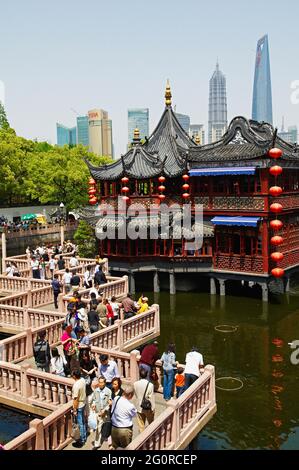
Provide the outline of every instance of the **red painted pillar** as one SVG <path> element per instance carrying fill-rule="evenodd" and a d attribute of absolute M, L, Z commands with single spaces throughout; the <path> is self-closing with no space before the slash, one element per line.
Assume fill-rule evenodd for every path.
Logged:
<path fill-rule="evenodd" d="M 268 212 L 269 210 L 269 198 L 268 194 L 269 188 L 269 174 L 268 169 L 261 169 L 261 192 L 264 196 L 264 211 Z"/>
<path fill-rule="evenodd" d="M 266 273 L 270 272 L 269 271 L 269 234 L 268 221 L 264 219 L 263 221 L 262 232 L 262 246 L 263 266 L 263 271 Z"/>

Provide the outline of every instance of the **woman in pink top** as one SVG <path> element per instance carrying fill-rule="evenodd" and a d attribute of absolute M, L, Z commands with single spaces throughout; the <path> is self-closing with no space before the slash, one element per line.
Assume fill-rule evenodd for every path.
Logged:
<path fill-rule="evenodd" d="M 71 325 L 67 325 L 64 327 L 64 331 L 61 337 L 61 343 L 63 347 L 65 357 L 67 361 L 68 366 L 71 371 L 75 368 L 78 368 L 78 363 L 76 345 L 78 344 L 78 340 L 73 338 L 71 335 L 72 330 L 72 326 Z"/>

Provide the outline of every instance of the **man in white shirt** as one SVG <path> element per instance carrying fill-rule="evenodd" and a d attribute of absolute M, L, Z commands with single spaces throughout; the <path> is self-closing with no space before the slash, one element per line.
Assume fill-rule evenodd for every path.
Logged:
<path fill-rule="evenodd" d="M 9 263 L 5 271 L 7 277 L 13 277 L 15 270 L 14 266 Z"/>
<path fill-rule="evenodd" d="M 56 269 L 57 264 L 57 260 L 56 260 L 54 255 L 53 254 L 49 262 L 49 267 L 51 274 L 51 278 L 53 279 L 55 269 Z"/>
<path fill-rule="evenodd" d="M 36 279 L 40 279 L 40 267 L 39 260 L 35 258 L 32 258 L 31 264 L 32 272 L 32 277 Z"/>
<path fill-rule="evenodd" d="M 111 410 L 112 432 L 111 431 L 112 445 L 113 449 L 124 448 L 128 446 L 132 440 L 133 434 L 133 419 L 136 415 L 137 411 L 135 407 L 131 402 L 134 395 L 134 387 L 130 384 L 122 386 L 123 392 L 122 396 L 117 396 L 113 401 Z"/>
<path fill-rule="evenodd" d="M 68 294 L 71 290 L 71 283 L 72 273 L 68 271 L 70 270 L 67 267 L 64 274 L 62 278 L 63 284 L 65 287 L 65 293 Z"/>
<path fill-rule="evenodd" d="M 91 267 L 89 266 L 88 265 L 84 274 L 84 285 L 87 289 L 92 287 L 92 282 Z"/>
<path fill-rule="evenodd" d="M 103 376 L 106 380 L 106 386 L 111 389 L 112 385 L 112 379 L 120 376 L 116 362 L 113 360 L 108 360 L 108 355 L 104 354 L 100 354 L 100 362 L 99 366 L 98 373 L 99 376 Z"/>
<path fill-rule="evenodd" d="M 79 265 L 79 261 L 77 260 L 76 255 L 73 255 L 70 259 L 69 264 L 71 268 L 77 267 Z"/>
<path fill-rule="evenodd" d="M 145 423 L 147 419 L 149 425 L 154 420 L 155 410 L 155 403 L 154 386 L 151 382 L 146 379 L 148 371 L 140 367 L 139 375 L 140 373 L 140 380 L 134 383 L 134 389 L 136 398 L 137 406 L 137 420 L 140 434 L 144 431 L 145 427 Z M 144 399 L 148 400 L 151 405 L 151 409 L 145 409 L 141 406 Z"/>
<path fill-rule="evenodd" d="M 198 348 L 194 346 L 190 352 L 186 354 L 185 364 L 186 364 L 184 373 L 185 377 L 185 383 L 184 390 L 185 390 L 189 387 L 200 377 L 201 373 L 200 371 L 204 368 L 203 356 L 198 352 Z"/>
<path fill-rule="evenodd" d="M 83 377 L 81 377 L 81 373 L 79 369 L 75 369 L 72 373 L 72 377 L 75 381 L 75 382 L 72 388 L 73 408 L 73 413 L 77 420 L 79 426 L 80 432 L 80 440 L 73 443 L 73 446 L 78 448 L 82 447 L 85 443 L 87 438 L 87 433 L 85 421 L 86 392 L 86 385 L 85 381 Z"/>

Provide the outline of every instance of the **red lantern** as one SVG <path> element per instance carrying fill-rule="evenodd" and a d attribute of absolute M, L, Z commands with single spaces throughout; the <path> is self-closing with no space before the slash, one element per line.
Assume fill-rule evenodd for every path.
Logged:
<path fill-rule="evenodd" d="M 162 192 L 166 190 L 164 189 L 166 189 L 164 185 L 160 185 L 158 188 L 159 191 Z"/>
<path fill-rule="evenodd" d="M 277 186 L 272 186 L 271 188 L 270 186 L 269 192 L 271 196 L 276 197 L 280 196 L 281 195 L 283 191 L 281 187 Z"/>
<path fill-rule="evenodd" d="M 273 148 L 269 150 L 268 154 L 270 158 L 277 159 L 281 157 L 283 153 L 282 150 L 281 150 L 277 148 Z"/>
<path fill-rule="evenodd" d="M 186 193 L 182 194 L 182 196 L 184 199 L 188 199 L 190 196 L 190 194 L 189 193 Z"/>
<path fill-rule="evenodd" d="M 271 254 L 271 257 L 272 261 L 277 262 L 279 262 L 283 260 L 284 259 L 284 255 L 282 253 L 278 252 L 275 252 Z"/>
<path fill-rule="evenodd" d="M 160 176 L 158 179 L 158 180 L 160 183 L 164 183 L 166 180 L 167 179 L 163 176 Z"/>
<path fill-rule="evenodd" d="M 90 176 L 88 183 L 90 186 L 97 184 L 96 183 L 96 181 L 91 177 Z"/>
<path fill-rule="evenodd" d="M 93 198 L 92 196 L 89 200 L 89 202 L 91 205 L 95 205 L 97 202 L 97 198 L 93 196 Z"/>
<path fill-rule="evenodd" d="M 182 177 L 184 181 L 188 181 L 190 177 L 188 174 L 184 174 Z"/>
<path fill-rule="evenodd" d="M 123 201 L 127 202 L 131 199 L 127 196 L 123 196 L 122 199 Z"/>
<path fill-rule="evenodd" d="M 129 182 L 129 178 L 125 177 L 124 176 L 121 180 L 121 181 L 123 184 L 127 184 Z"/>
<path fill-rule="evenodd" d="M 121 191 L 124 193 L 128 193 L 129 191 L 129 187 L 125 186 L 121 188 Z"/>
<path fill-rule="evenodd" d="M 281 166 L 276 165 L 271 167 L 270 167 L 269 171 L 272 176 L 278 176 L 282 174 L 283 170 Z"/>
<path fill-rule="evenodd" d="M 160 200 L 161 201 L 162 201 L 167 197 L 163 194 L 159 194 L 161 195 L 158 195 L 158 197 Z"/>
<path fill-rule="evenodd" d="M 270 211 L 277 214 L 282 212 L 283 208 L 283 206 L 281 204 L 277 203 L 272 203 L 270 207 Z"/>
<path fill-rule="evenodd" d="M 272 237 L 270 241 L 271 245 L 276 246 L 277 246 L 281 245 L 284 241 L 284 239 L 280 236 L 276 236 Z"/>
<path fill-rule="evenodd" d="M 190 185 L 189 184 L 185 184 L 181 187 L 186 191 L 188 191 L 190 187 Z"/>
<path fill-rule="evenodd" d="M 273 269 L 272 269 L 271 273 L 274 277 L 279 278 L 283 277 L 285 273 L 285 271 L 281 268 L 275 268 Z"/>
<path fill-rule="evenodd" d="M 283 225 L 284 225 L 282 221 L 278 220 L 272 220 L 271 222 L 270 220 L 270 225 L 271 229 L 275 230 L 273 231 L 277 231 L 281 229 L 282 229 Z"/>
<path fill-rule="evenodd" d="M 93 196 L 94 195 L 95 195 L 97 191 L 96 190 L 95 188 L 90 188 L 88 191 L 89 195 Z"/>

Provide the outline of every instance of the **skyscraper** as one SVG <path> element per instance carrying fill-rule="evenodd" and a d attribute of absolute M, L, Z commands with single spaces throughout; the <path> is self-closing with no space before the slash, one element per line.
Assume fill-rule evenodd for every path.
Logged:
<path fill-rule="evenodd" d="M 89 150 L 97 155 L 113 157 L 112 130 L 112 121 L 108 117 L 108 112 L 100 109 L 94 109 L 88 112 L 89 128 Z"/>
<path fill-rule="evenodd" d="M 267 34 L 258 41 L 257 46 L 253 92 L 252 113 L 252 119 L 260 122 L 264 121 L 273 124 L 272 103 L 271 76 L 270 69 L 269 47 Z"/>
<path fill-rule="evenodd" d="M 278 131 L 278 136 L 284 140 L 285 141 L 291 144 L 294 144 L 298 142 L 298 131 L 297 126 L 289 126 L 287 132 L 283 127 L 279 133 Z"/>
<path fill-rule="evenodd" d="M 189 134 L 190 124 L 190 117 L 187 115 L 179 113 L 175 113 L 175 115 L 182 128 L 186 131 L 185 132 Z"/>
<path fill-rule="evenodd" d="M 56 123 L 57 135 L 57 145 L 59 146 L 70 145 L 75 146 L 76 144 L 77 138 L 76 140 L 77 131 L 76 127 L 70 128 L 67 127 L 59 123 Z"/>
<path fill-rule="evenodd" d="M 189 136 L 194 139 L 197 137 L 199 137 L 200 141 L 200 145 L 204 145 L 205 143 L 205 132 L 203 124 L 191 124 L 189 130 Z"/>
<path fill-rule="evenodd" d="M 86 147 L 89 147 L 89 125 L 88 116 L 78 116 L 77 119 L 77 143 L 82 145 Z"/>
<path fill-rule="evenodd" d="M 219 69 L 219 65 L 217 61 L 216 68 L 210 80 L 209 85 L 209 143 L 220 140 L 223 135 L 227 129 L 227 108 L 226 85 L 226 79 L 223 73 Z"/>
<path fill-rule="evenodd" d="M 132 142 L 134 134 L 134 129 L 138 127 L 139 131 L 140 139 L 144 139 L 145 137 L 149 137 L 149 108 L 135 108 L 133 109 L 128 109 L 128 141 L 129 145 Z"/>

